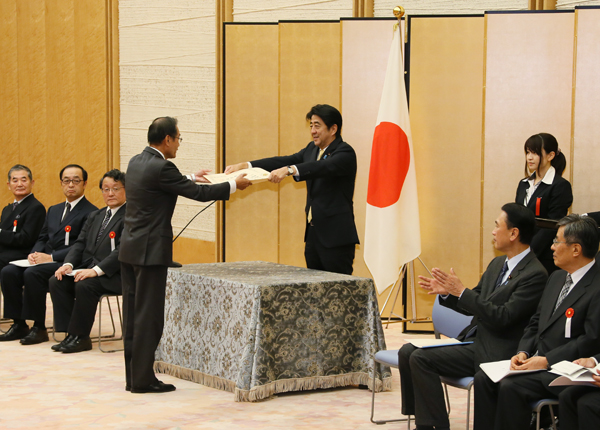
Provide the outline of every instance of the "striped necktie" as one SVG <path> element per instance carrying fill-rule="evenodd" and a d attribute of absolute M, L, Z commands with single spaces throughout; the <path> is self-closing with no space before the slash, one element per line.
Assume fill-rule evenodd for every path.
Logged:
<path fill-rule="evenodd" d="M 307 216 L 307 220 L 309 224 L 311 223 L 312 219 L 312 207 L 309 207 L 309 211 Z M 319 149 L 319 152 L 316 161 L 319 161 L 321 158 L 324 152 L 324 149 Z"/>
<path fill-rule="evenodd" d="M 564 300 L 570 291 L 573 284 L 573 282 L 570 274 L 567 274 L 565 283 L 560 293 L 555 306 L 554 311 L 555 312 L 560 305 Z"/>
<path fill-rule="evenodd" d="M 110 209 L 107 209 L 106 214 L 98 234 L 96 239 L 96 243 L 97 243 L 102 235 L 108 224 L 112 214 Z"/>

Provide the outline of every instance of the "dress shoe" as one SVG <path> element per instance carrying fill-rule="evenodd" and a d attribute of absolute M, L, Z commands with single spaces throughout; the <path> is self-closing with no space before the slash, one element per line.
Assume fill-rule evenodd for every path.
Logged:
<path fill-rule="evenodd" d="M 171 384 L 166 384 L 161 381 L 156 380 L 158 381 L 145 387 L 137 388 L 131 388 L 131 393 L 161 393 L 175 391 L 176 387 Z"/>
<path fill-rule="evenodd" d="M 8 331 L 0 336 L 0 341 L 9 341 L 21 339 L 28 335 L 29 331 L 29 326 L 25 325 L 12 324 Z"/>
<path fill-rule="evenodd" d="M 63 347 L 64 347 L 71 341 L 72 341 L 75 336 L 69 334 L 58 344 L 51 346 L 51 349 L 56 352 L 61 352 Z"/>
<path fill-rule="evenodd" d="M 92 348 L 92 344 L 91 340 L 89 336 L 74 336 L 72 340 L 69 343 L 62 347 L 61 351 L 64 353 L 74 353 L 91 350 Z"/>
<path fill-rule="evenodd" d="M 46 342 L 49 340 L 48 334 L 46 328 L 40 328 L 33 326 L 27 335 L 20 340 L 21 345 L 31 345 Z"/>

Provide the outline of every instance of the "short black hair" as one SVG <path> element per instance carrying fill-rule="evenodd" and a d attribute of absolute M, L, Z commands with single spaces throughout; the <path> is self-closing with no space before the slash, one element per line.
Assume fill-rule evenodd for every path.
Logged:
<path fill-rule="evenodd" d="M 108 178 L 112 178 L 115 182 L 120 182 L 123 186 L 124 187 L 126 186 L 125 181 L 125 177 L 126 177 L 125 173 L 117 169 L 112 169 L 104 174 L 99 183 L 99 188 L 102 189 L 103 187 L 103 180 L 108 177 Z"/>
<path fill-rule="evenodd" d="M 335 107 L 325 104 L 318 104 L 313 106 L 310 111 L 306 115 L 306 120 L 310 121 L 312 116 L 315 115 L 319 116 L 324 122 L 327 127 L 331 128 L 334 124 L 337 125 L 336 138 L 341 136 L 342 122 L 342 117 L 340 112 Z"/>
<path fill-rule="evenodd" d="M 12 173 L 16 171 L 22 171 L 20 170 L 26 171 L 30 180 L 33 180 L 31 171 L 27 166 L 19 164 L 17 164 L 10 168 L 8 172 L 8 180 L 10 183 Z"/>
<path fill-rule="evenodd" d="M 168 136 L 177 137 L 177 127 L 178 119 L 171 117 L 159 117 L 154 120 L 150 126 L 148 130 L 148 143 L 158 145 Z"/>
<path fill-rule="evenodd" d="M 529 245 L 533 238 L 535 231 L 535 218 L 532 211 L 522 205 L 515 203 L 508 203 L 502 206 L 502 211 L 506 213 L 506 222 L 507 228 L 517 228 L 519 231 L 519 239 L 522 244 Z"/>
<path fill-rule="evenodd" d="M 83 177 L 83 181 L 86 182 L 88 178 L 88 174 L 86 170 L 81 166 L 77 164 L 69 164 L 62 168 L 59 175 L 59 177 L 62 181 L 63 172 L 68 168 L 77 168 L 81 169 Z"/>
<path fill-rule="evenodd" d="M 563 234 L 566 242 L 571 243 L 576 243 L 580 244 L 582 248 L 582 252 L 584 256 L 591 259 L 595 257 L 598 251 L 600 240 L 598 229 L 598 225 L 593 218 L 576 214 L 572 214 L 562 218 L 557 224 L 558 227 L 564 227 Z"/>

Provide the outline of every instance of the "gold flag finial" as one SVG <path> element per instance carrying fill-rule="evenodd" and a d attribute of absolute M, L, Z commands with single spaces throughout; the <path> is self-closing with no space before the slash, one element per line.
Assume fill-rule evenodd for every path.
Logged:
<path fill-rule="evenodd" d="M 393 9 L 393 13 L 395 17 L 399 20 L 404 16 L 405 12 L 404 8 L 401 6 L 397 6 Z"/>

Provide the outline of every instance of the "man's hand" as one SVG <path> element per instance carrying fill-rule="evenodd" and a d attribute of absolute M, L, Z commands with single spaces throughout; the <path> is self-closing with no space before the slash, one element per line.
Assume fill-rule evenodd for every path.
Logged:
<path fill-rule="evenodd" d="M 433 268 L 432 273 L 433 277 L 442 288 L 449 294 L 459 297 L 466 288 L 464 286 L 452 268 L 450 270 L 449 274 L 445 272 L 438 268 Z"/>
<path fill-rule="evenodd" d="M 35 264 L 48 263 L 53 261 L 51 256 L 50 254 L 35 252 L 34 253 L 28 255 L 28 260 L 30 264 Z"/>
<path fill-rule="evenodd" d="M 240 163 L 232 165 L 226 166 L 224 173 L 227 174 L 231 173 L 244 169 L 248 168 L 248 163 L 246 162 L 242 162 L 244 163 Z"/>
<path fill-rule="evenodd" d="M 246 175 L 245 173 L 240 175 L 235 179 L 236 185 L 236 189 L 243 190 L 244 190 L 251 185 L 253 184 L 250 180 L 246 179 Z"/>
<path fill-rule="evenodd" d="M 209 183 L 208 179 L 207 179 L 203 176 L 211 172 L 211 169 L 202 169 L 197 172 L 194 173 L 195 178 L 196 182 L 207 183 Z"/>
<path fill-rule="evenodd" d="M 588 368 L 594 368 L 596 365 L 596 363 L 594 359 L 592 358 L 581 358 L 573 361 L 575 362 L 572 363 Z"/>
<path fill-rule="evenodd" d="M 511 358 L 511 370 L 528 370 L 547 369 L 548 365 L 547 358 L 542 356 L 534 356 L 524 360 L 523 359 L 521 364 L 514 365 Z M 521 354 L 525 355 L 526 354 L 520 353 Z"/>
<path fill-rule="evenodd" d="M 90 278 L 98 276 L 98 275 L 96 271 L 92 269 L 85 269 L 78 271 L 75 275 L 75 279 L 74 277 L 75 282 L 77 282 L 87 278 Z"/>
<path fill-rule="evenodd" d="M 523 352 L 521 352 L 511 358 L 511 364 L 510 369 L 515 371 L 517 367 L 523 365 L 523 363 L 527 360 L 527 356 L 528 355 Z"/>
<path fill-rule="evenodd" d="M 287 166 L 271 171 L 267 180 L 273 183 L 279 183 L 288 176 L 288 170 Z"/>
<path fill-rule="evenodd" d="M 424 290 L 428 291 L 428 294 L 435 294 L 444 295 L 444 296 L 449 294 L 448 292 L 436 279 L 428 278 L 419 275 L 420 280 L 418 283 Z"/>
<path fill-rule="evenodd" d="M 600 387 L 600 376 L 593 375 L 592 378 L 594 379 L 594 383 L 593 381 L 592 384 L 598 387 Z"/>
<path fill-rule="evenodd" d="M 62 280 L 62 277 L 72 272 L 73 269 L 72 268 L 69 264 L 67 264 L 62 266 L 55 272 L 55 276 L 58 280 Z"/>

